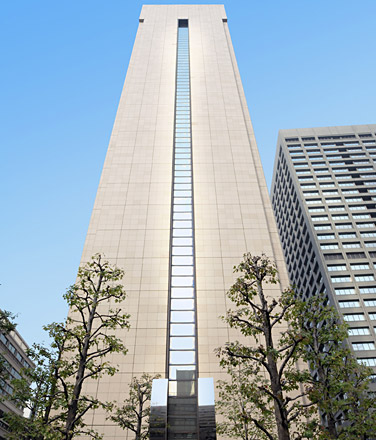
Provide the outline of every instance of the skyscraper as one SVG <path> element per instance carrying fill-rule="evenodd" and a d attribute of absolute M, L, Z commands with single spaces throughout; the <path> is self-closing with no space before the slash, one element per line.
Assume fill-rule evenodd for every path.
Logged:
<path fill-rule="evenodd" d="M 287 282 L 282 252 L 230 36 L 224 7 L 220 5 L 170 5 L 166 6 L 143 6 L 139 21 L 139 26 L 98 190 L 81 261 L 86 262 L 97 252 L 104 253 L 108 260 L 125 269 L 124 283 L 129 297 L 123 307 L 131 314 L 131 330 L 117 332 L 129 350 L 128 356 L 115 355 L 113 361 L 121 368 L 116 376 L 89 383 L 86 389 L 104 400 L 122 401 L 127 395 L 127 385 L 133 376 L 140 376 L 143 372 L 160 373 L 164 379 L 159 392 L 166 395 L 159 404 L 166 407 L 169 428 L 168 439 L 197 438 L 210 417 L 211 395 L 214 391 L 213 382 L 223 374 L 213 350 L 232 338 L 233 333 L 218 317 L 226 312 L 226 292 L 234 280 L 233 268 L 247 251 L 257 255 L 264 253 L 276 260 L 282 281 Z M 89 422 L 109 440 L 124 438 L 124 432 L 117 428 L 98 410 Z M 280 294 L 280 286 L 269 286 L 266 293 L 271 296 Z M 198 405 L 205 407 L 199 416 Z"/>
<path fill-rule="evenodd" d="M 291 283 L 297 286 L 304 299 L 323 291 L 349 325 L 349 344 L 359 361 L 376 369 L 376 280 L 375 276 L 376 258 L 376 125 L 349 126 L 283 130 L 279 133 L 271 193 L 273 207 L 281 239 Z"/>

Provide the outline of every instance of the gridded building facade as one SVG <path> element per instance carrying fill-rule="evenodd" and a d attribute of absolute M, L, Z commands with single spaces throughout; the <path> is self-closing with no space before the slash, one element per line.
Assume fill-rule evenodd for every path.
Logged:
<path fill-rule="evenodd" d="M 108 260 L 125 270 L 124 283 L 128 296 L 123 308 L 131 314 L 131 330 L 116 332 L 129 350 L 127 356 L 113 355 L 111 360 L 120 367 L 116 376 L 88 382 L 85 390 L 101 399 L 121 402 L 126 398 L 130 379 L 145 372 L 162 375 L 168 386 L 167 414 L 170 439 L 199 439 L 200 423 L 207 424 L 209 419 L 209 393 L 199 394 L 200 379 L 211 379 L 213 393 L 213 382 L 224 376 L 213 349 L 240 335 L 218 319 L 228 308 L 226 292 L 235 280 L 233 268 L 247 251 L 255 255 L 266 254 L 277 262 L 283 284 L 287 285 L 287 275 L 274 218 L 229 32 L 225 11 L 222 5 L 164 5 L 143 7 L 138 30 L 99 186 L 82 257 L 82 264 L 97 252 L 104 253 Z M 104 411 L 98 410 L 87 421 L 108 440 L 124 439 L 127 434 L 107 419 Z M 280 296 L 280 286 L 269 286 L 266 293 L 271 296 Z"/>
<path fill-rule="evenodd" d="M 279 132 L 271 193 L 272 202 L 290 279 L 305 298 L 323 291 L 349 325 L 349 344 L 359 361 L 376 369 L 376 280 L 375 276 L 376 258 L 376 125 L 353 126 L 284 130 Z"/>
<path fill-rule="evenodd" d="M 1 396 L 4 400 L 0 401 L 0 440 L 5 440 L 5 439 L 9 433 L 8 425 L 4 422 L 3 417 L 4 413 L 14 413 L 21 416 L 23 413 L 23 409 L 17 406 L 11 401 L 5 399 L 12 394 L 13 390 L 11 383 L 10 383 L 12 379 L 20 379 L 21 377 L 20 373 L 23 368 L 33 368 L 34 366 L 33 362 L 29 359 L 26 353 L 29 347 L 18 332 L 16 329 L 7 334 L 0 333 L 0 353 L 5 364 L 8 376 L 7 380 L 1 384 L 0 392 Z"/>

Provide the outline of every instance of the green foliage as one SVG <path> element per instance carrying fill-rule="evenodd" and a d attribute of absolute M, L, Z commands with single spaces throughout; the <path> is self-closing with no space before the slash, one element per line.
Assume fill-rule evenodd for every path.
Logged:
<path fill-rule="evenodd" d="M 115 408 L 115 414 L 109 417 L 123 429 L 129 430 L 135 434 L 135 440 L 145 440 L 149 438 L 150 399 L 151 399 L 152 383 L 153 379 L 157 379 L 161 376 L 152 376 L 145 373 L 139 378 L 133 377 L 129 387 L 129 397 L 123 402 L 122 406 Z"/>
<path fill-rule="evenodd" d="M 231 327 L 238 329 L 243 336 L 243 342 L 233 341 L 216 350 L 220 360 L 220 364 L 231 376 L 231 387 L 226 391 L 237 390 L 237 394 L 243 396 L 242 406 L 251 410 L 245 410 L 230 404 L 233 400 L 230 393 L 227 407 L 230 413 L 236 411 L 245 424 L 252 425 L 259 438 L 286 440 L 291 439 L 291 426 L 299 424 L 303 432 L 308 428 L 304 418 L 310 415 L 310 404 L 303 404 L 301 399 L 305 394 L 301 387 L 308 379 L 309 375 L 308 371 L 300 371 L 296 368 L 295 355 L 302 345 L 302 336 L 286 331 L 285 337 L 277 340 L 276 327 L 287 326 L 286 315 L 295 304 L 295 299 L 291 290 L 284 291 L 280 298 L 269 298 L 263 289 L 269 284 L 278 284 L 277 269 L 265 255 L 253 256 L 248 253 L 238 267 L 234 267 L 234 272 L 241 274 L 226 296 L 237 306 L 236 310 L 228 310 L 226 317 L 222 317 Z M 221 384 L 223 413 L 226 414 L 225 385 Z M 246 386 L 239 383 L 238 374 L 247 382 Z M 236 413 L 230 417 L 236 419 Z"/>
<path fill-rule="evenodd" d="M 348 327 L 333 308 L 325 304 L 327 300 L 322 294 L 310 299 L 305 303 L 297 300 L 295 307 L 287 313 L 291 332 L 302 337 L 304 342 L 303 349 L 295 355 L 304 360 L 310 367 L 312 374 L 307 388 L 309 399 L 318 406 L 321 413 L 325 415 L 327 427 L 321 427 L 319 438 L 324 439 L 356 440 L 376 437 L 376 398 L 368 392 L 370 384 L 370 377 L 373 372 L 370 368 L 359 364 L 352 354 L 348 347 L 344 342 L 348 335 Z"/>
<path fill-rule="evenodd" d="M 123 271 L 112 267 L 99 255 L 95 255 L 89 263 L 79 269 L 77 283 L 70 287 L 64 297 L 70 309 L 70 315 L 64 323 L 53 323 L 44 327 L 52 341 L 50 349 L 36 344 L 28 353 L 36 365 L 34 370 L 26 369 L 21 380 L 13 381 L 14 393 L 13 400 L 18 404 L 30 409 L 30 419 L 10 416 L 9 421 L 13 429 L 10 438 L 16 439 L 55 440 L 69 440 L 84 434 L 96 439 L 101 437 L 95 432 L 86 428 L 83 417 L 90 411 L 100 407 L 108 409 L 111 405 L 81 391 L 86 379 L 98 379 L 104 375 L 114 375 L 118 369 L 105 358 L 112 353 L 128 353 L 121 340 L 114 335 L 115 330 L 121 328 L 129 328 L 129 315 L 122 312 L 121 307 L 115 307 L 127 297 L 120 282 L 123 276 Z M 28 386 L 31 381 L 33 387 Z"/>
<path fill-rule="evenodd" d="M 223 319 L 233 328 L 238 329 L 243 336 L 242 342 L 230 342 L 217 350 L 221 366 L 225 368 L 230 377 L 230 382 L 219 382 L 220 401 L 217 405 L 220 413 L 224 415 L 224 423 L 219 425 L 219 431 L 232 437 L 247 440 L 255 438 L 274 440 L 306 439 L 325 440 L 365 440 L 376 437 L 376 397 L 369 392 L 371 369 L 358 364 L 345 342 L 348 335 L 347 328 L 335 310 L 326 304 L 327 299 L 321 294 L 305 302 L 299 299 L 292 289 L 285 290 L 278 299 L 268 298 L 264 292 L 265 285 L 278 283 L 277 270 L 267 257 L 245 254 L 240 266 L 234 268 L 240 275 L 228 293 L 228 297 L 236 306 L 236 310 L 229 310 Z M 275 325 L 280 325 L 286 329 L 277 342 Z M 318 418 L 318 411 L 325 416 L 325 424 Z"/>
<path fill-rule="evenodd" d="M 261 399 L 254 399 L 253 397 L 260 394 L 260 390 L 256 388 L 254 381 L 249 380 L 249 372 L 238 367 L 234 367 L 228 366 L 227 370 L 230 376 L 230 381 L 218 381 L 217 387 L 219 390 L 219 398 L 216 405 L 217 419 L 220 415 L 224 421 L 217 423 L 217 433 L 225 435 L 231 438 L 246 440 L 264 440 L 269 438 L 255 425 L 255 421 L 259 421 L 265 430 L 272 431 L 273 421 L 273 409 L 264 404 L 260 407 L 259 403 Z"/>
<path fill-rule="evenodd" d="M 16 324 L 14 322 L 15 316 L 11 312 L 0 309 L 0 334 L 7 334 L 16 328 Z M 9 365 L 3 354 L 0 351 L 0 396 L 7 396 L 6 390 L 5 390 L 7 382 L 9 381 L 10 376 L 8 371 Z"/>
<path fill-rule="evenodd" d="M 0 333 L 7 334 L 16 328 L 16 324 L 14 323 L 15 315 L 8 311 L 2 310 L 0 308 Z"/>

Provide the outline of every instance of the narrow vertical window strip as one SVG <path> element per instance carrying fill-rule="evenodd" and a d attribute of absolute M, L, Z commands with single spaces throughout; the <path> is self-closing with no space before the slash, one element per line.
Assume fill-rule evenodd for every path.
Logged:
<path fill-rule="evenodd" d="M 191 136 L 190 74 L 189 59 L 189 33 L 187 20 L 179 20 L 177 47 L 175 120 L 174 137 L 172 205 L 171 237 L 170 248 L 170 264 L 169 333 L 167 360 L 169 384 L 169 396 L 180 396 L 184 397 L 195 396 L 197 392 L 197 328 L 195 280 L 194 225 L 193 204 L 192 151 Z M 189 310 L 182 306 L 189 303 Z M 177 304 L 181 304 L 180 309 L 176 309 Z"/>

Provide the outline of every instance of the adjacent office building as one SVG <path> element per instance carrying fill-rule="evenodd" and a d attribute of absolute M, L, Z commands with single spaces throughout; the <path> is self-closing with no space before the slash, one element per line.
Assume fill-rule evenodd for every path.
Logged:
<path fill-rule="evenodd" d="M 163 379 L 154 385 L 152 403 L 167 417 L 168 439 L 213 438 L 213 413 L 214 382 L 223 375 L 213 350 L 239 334 L 230 329 L 217 317 L 224 314 L 228 305 L 225 293 L 234 281 L 233 266 L 238 264 L 247 250 L 256 256 L 265 253 L 277 262 L 283 284 L 288 284 L 281 247 L 230 36 L 224 7 L 220 5 L 165 5 L 143 7 L 139 20 L 139 26 L 99 186 L 81 261 L 86 262 L 97 252 L 104 253 L 109 261 L 125 269 L 124 284 L 129 295 L 123 307 L 131 314 L 131 328 L 129 332 L 121 330 L 117 333 L 129 350 L 127 356 L 114 355 L 112 361 L 119 366 L 119 374 L 88 383 L 85 390 L 104 400 L 122 401 L 127 395 L 130 379 L 145 372 L 162 374 Z M 98 409 L 88 421 L 109 440 L 124 439 L 125 433 L 106 419 L 106 415 Z M 268 286 L 268 296 L 280 295 L 280 286 Z"/>
<path fill-rule="evenodd" d="M 376 369 L 376 274 L 376 125 L 349 126 L 285 130 L 279 132 L 271 194 L 272 202 L 291 283 L 296 285 L 303 297 L 307 298 L 320 292 L 324 292 L 349 325 L 349 344 L 359 361 Z"/>
<path fill-rule="evenodd" d="M 6 398 L 11 395 L 13 391 L 11 383 L 10 383 L 12 379 L 17 379 L 21 378 L 20 372 L 24 368 L 34 367 L 33 362 L 28 357 L 26 353 L 28 346 L 18 332 L 15 330 L 7 334 L 0 333 L 0 353 L 4 362 L 3 366 L 5 367 L 8 376 L 7 380 L 1 383 L 0 389 L 0 393 L 5 400 L 0 401 L 0 440 L 5 440 L 9 431 L 8 426 L 3 419 L 3 415 L 6 413 L 14 413 L 18 415 L 23 415 L 23 409 L 17 406 L 11 401 Z"/>

